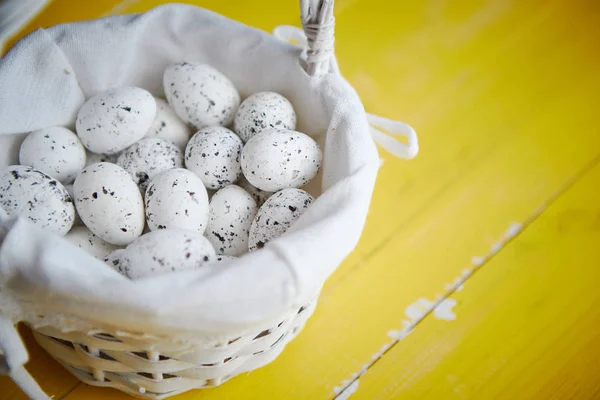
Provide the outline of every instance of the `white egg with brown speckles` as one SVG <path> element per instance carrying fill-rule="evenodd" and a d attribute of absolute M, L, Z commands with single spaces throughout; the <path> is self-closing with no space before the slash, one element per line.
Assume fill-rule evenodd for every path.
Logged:
<path fill-rule="evenodd" d="M 66 239 L 76 246 L 92 255 L 96 258 L 102 260 L 111 252 L 118 249 L 118 246 L 113 245 L 106 242 L 92 232 L 85 226 L 81 226 L 72 228 L 65 236 Z"/>
<path fill-rule="evenodd" d="M 159 275 L 172 272 L 199 268 L 214 263 L 216 255 L 214 249 L 206 238 L 198 232 L 174 229 L 165 229 L 144 234 L 126 248 L 125 252 L 119 255 L 121 269 L 125 275 L 132 279 L 136 279 L 153 275 Z"/>
<path fill-rule="evenodd" d="M 179 149 L 183 151 L 192 133 L 191 129 L 184 121 L 179 118 L 167 102 L 160 98 L 155 98 L 157 109 L 156 115 L 152 125 L 144 137 L 151 138 L 159 138 L 167 140 L 175 144 Z"/>
<path fill-rule="evenodd" d="M 78 113 L 76 121 L 76 131 L 81 141 L 86 148 L 94 153 L 107 154 L 114 154 L 130 146 L 142 138 L 148 131 L 154 120 L 157 106 L 153 96 L 145 90 L 137 87 L 122 87 L 108 90 L 92 97 L 85 102 Z"/>
<path fill-rule="evenodd" d="M 130 243 L 142 234 L 145 225 L 144 208 L 141 194 L 136 184 L 124 169 L 114 164 L 108 163 L 98 163 L 87 166 L 76 179 L 73 186 L 75 204 L 79 215 L 86 226 L 96 235 L 107 242 L 116 245 L 125 245 Z"/>
<path fill-rule="evenodd" d="M 197 64 L 182 62 L 167 67 L 163 76 L 164 89 L 168 102 L 179 117 L 194 128 L 199 129 L 209 126 L 226 126 L 231 124 L 240 103 L 240 96 L 232 82 L 224 75 L 212 67 L 206 64 Z"/>
<path fill-rule="evenodd" d="M 204 233 L 207 225 L 209 210 L 209 202 L 207 192 L 200 178 L 192 172 L 182 168 L 178 168 L 162 172 L 151 179 L 145 194 L 145 206 L 147 224 L 150 230 L 169 229 L 185 229 Z"/>
<path fill-rule="evenodd" d="M 191 138 L 186 147 L 185 156 L 185 164 L 186 168 L 198 175 L 204 184 L 208 189 L 219 189 L 233 183 L 240 177 L 241 173 L 240 156 L 243 148 L 243 144 L 241 140 L 235 133 L 228 129 L 223 127 L 208 127 L 200 130 Z"/>
<path fill-rule="evenodd" d="M 31 132 L 25 139 L 21 145 L 19 155 L 19 161 L 21 165 L 28 165 L 56 179 L 64 184 L 72 183 L 75 178 L 81 171 L 84 167 L 86 162 L 86 152 L 77 135 L 68 129 L 63 127 L 50 127 Z"/>
<path fill-rule="evenodd" d="M 208 225 L 206 230 L 205 235 L 212 244 L 218 254 L 237 256 L 244 254 L 248 251 L 248 239 L 250 226 L 258 210 L 256 203 L 252 197 L 244 190 L 238 186 L 234 185 L 229 185 L 215 193 L 210 202 L 210 209 Z"/>
<path fill-rule="evenodd" d="M 313 203 L 314 199 L 310 194 L 300 189 L 291 188 L 279 191 L 273 195 L 261 206 L 252 223 L 249 234 L 249 250 L 254 251 L 264 247 L 268 242 L 277 238 L 284 234 L 289 228 L 308 208 Z"/>
<path fill-rule="evenodd" d="M 177 146 L 171 142 L 164 139 L 156 138 L 147 138 L 139 141 L 128 148 L 120 154 L 117 160 L 117 164 L 127 171 L 143 193 L 144 193 L 148 185 L 148 181 L 161 172 L 175 168 L 179 168 L 183 167 L 183 155 Z"/>
<path fill-rule="evenodd" d="M 8 216 L 15 216 L 19 215 L 26 218 L 43 229 L 47 229 L 61 235 L 65 235 L 73 226 L 75 211 L 72 200 L 64 186 L 55 179 L 29 166 L 13 165 L 0 168 L 0 206 Z"/>
<path fill-rule="evenodd" d="M 242 151 L 241 164 L 244 176 L 254 186 L 264 191 L 273 192 L 287 188 L 296 188 L 304 185 L 317 175 L 322 161 L 322 153 L 317 143 L 309 136 L 296 131 L 273 128 L 269 128 L 254 136 L 247 142 Z"/>
<path fill-rule="evenodd" d="M 234 131 L 238 134 L 245 143 L 253 136 L 268 128 L 278 128 L 296 130 L 296 115 L 292 105 L 284 96 L 274 92 L 259 92 L 253 94 L 244 100 L 240 105 L 236 113 L 233 126 Z"/>

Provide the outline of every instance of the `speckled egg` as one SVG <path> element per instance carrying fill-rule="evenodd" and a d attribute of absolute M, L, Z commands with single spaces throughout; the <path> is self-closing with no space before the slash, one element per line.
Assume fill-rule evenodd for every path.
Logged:
<path fill-rule="evenodd" d="M 145 90 L 137 87 L 122 87 L 120 88 L 112 89 L 92 97 L 85 102 L 79 111 L 76 121 L 76 130 L 83 145 L 89 150 L 95 153 L 106 154 L 114 154 L 128 147 L 142 138 L 147 133 L 153 122 L 156 114 L 156 103 L 153 96 Z"/>
<path fill-rule="evenodd" d="M 104 257 L 103 261 L 112 268 L 123 275 L 127 276 L 127 272 L 129 268 L 124 257 L 125 253 L 125 249 L 118 249 L 113 251 Z"/>
<path fill-rule="evenodd" d="M 63 185 L 55 179 L 29 166 L 13 165 L 0 167 L 0 207 L 10 216 L 21 215 L 42 228 L 64 235 L 70 230 L 73 224 L 75 213 L 73 202 Z"/>
<path fill-rule="evenodd" d="M 46 174 L 51 176 L 64 184 L 72 183 L 76 176 L 84 168 L 86 161 L 86 152 L 77 135 L 68 129 L 63 127 L 51 127 L 31 132 L 26 138 L 21 145 L 19 155 L 19 161 L 21 165 L 28 165 Z"/>
<path fill-rule="evenodd" d="M 132 279 L 136 279 L 152 275 L 158 275 L 178 271 L 197 268 L 214 263 L 216 255 L 214 249 L 206 238 L 198 232 L 173 229 L 165 229 L 151 232 L 143 235 L 128 246 L 120 258 L 120 266 L 125 275 Z"/>
<path fill-rule="evenodd" d="M 106 242 L 94 234 L 85 226 L 78 226 L 80 227 L 75 227 L 65 235 L 65 238 L 75 245 L 98 259 L 103 259 L 111 252 L 118 249 L 118 246 L 113 245 Z"/>
<path fill-rule="evenodd" d="M 245 99 L 240 105 L 236 113 L 233 126 L 234 130 L 244 142 L 247 142 L 251 137 L 268 128 L 280 128 L 294 130 L 296 129 L 296 115 L 292 105 L 284 96 L 274 92 L 258 92 Z"/>
<path fill-rule="evenodd" d="M 125 245 L 130 243 L 140 236 L 144 227 L 144 208 L 141 194 L 136 184 L 124 169 L 114 164 L 108 163 L 97 163 L 86 167 L 76 179 L 73 186 L 76 207 L 79 215 L 86 226 L 95 234 L 108 243 L 116 245 Z"/>
<path fill-rule="evenodd" d="M 183 62 L 166 67 L 163 78 L 164 89 L 168 102 L 179 117 L 194 128 L 199 129 L 209 126 L 227 126 L 231 124 L 240 103 L 240 97 L 233 83 L 224 75 L 209 65 Z"/>
<path fill-rule="evenodd" d="M 312 203 L 314 199 L 311 195 L 300 189 L 291 188 L 279 191 L 269 198 L 260 208 L 252 222 L 249 235 L 249 250 L 254 251 L 263 247 L 270 241 L 284 234 L 295 220 L 296 221 Z"/>
<path fill-rule="evenodd" d="M 264 202 L 275 192 L 268 192 L 257 188 L 248 182 L 244 175 L 241 175 L 236 184 L 241 187 L 245 190 L 253 197 L 256 202 L 258 207 L 261 207 Z"/>
<path fill-rule="evenodd" d="M 159 138 L 167 140 L 175 144 L 179 149 L 183 151 L 190 137 L 192 132 L 190 127 L 178 117 L 168 103 L 164 100 L 160 98 L 155 98 L 157 109 L 156 115 L 153 123 L 145 137 L 152 138 Z"/>
<path fill-rule="evenodd" d="M 86 166 L 97 163 L 102 162 L 116 163 L 117 159 L 118 159 L 119 153 L 111 154 L 100 154 L 87 151 L 86 154 L 87 152 Z"/>
<path fill-rule="evenodd" d="M 181 152 L 177 146 L 171 142 L 160 138 L 145 138 L 134 144 L 120 154 L 117 160 L 117 164 L 127 171 L 143 193 L 144 193 L 148 185 L 148 181 L 157 174 L 170 169 L 183 167 L 183 157 Z"/>
<path fill-rule="evenodd" d="M 286 188 L 299 187 L 304 185 L 316 176 L 320 167 L 322 159 L 322 153 L 317 143 L 310 137 L 300 132 L 274 128 L 270 128 L 254 136 L 247 142 L 242 151 L 241 164 L 244 176 L 254 186 L 262 190 L 273 192 Z"/>
<path fill-rule="evenodd" d="M 222 127 L 208 127 L 200 130 L 191 138 L 186 147 L 185 156 L 185 164 L 186 168 L 197 174 L 208 189 L 219 189 L 235 182 L 241 174 L 240 157 L 243 146 L 241 139 L 233 132 L 226 128 Z"/>
<path fill-rule="evenodd" d="M 145 194 L 146 218 L 148 227 L 152 230 L 167 229 L 185 229 L 204 233 L 207 225 L 209 210 L 209 202 L 207 192 L 200 178 L 189 170 L 178 168 L 160 173 L 151 179 Z"/>
<path fill-rule="evenodd" d="M 234 185 L 229 185 L 215 193 L 210 202 L 210 209 L 208 225 L 206 230 L 205 235 L 214 247 L 217 253 L 226 255 L 237 256 L 244 254 L 248 251 L 248 238 L 250 226 L 258 210 L 256 203 L 252 197 L 244 190 L 238 186 Z"/>

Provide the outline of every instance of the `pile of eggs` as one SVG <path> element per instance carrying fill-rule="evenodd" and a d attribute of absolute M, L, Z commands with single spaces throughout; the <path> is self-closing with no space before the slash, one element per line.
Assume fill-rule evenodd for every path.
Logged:
<path fill-rule="evenodd" d="M 209 65 L 183 62 L 169 66 L 164 72 L 163 83 L 167 101 L 154 97 L 144 89 L 133 87 L 114 88 L 89 98 L 78 112 L 74 132 L 64 127 L 50 127 L 31 132 L 22 143 L 19 154 L 19 164 L 0 168 L 0 205 L 8 215 L 21 215 L 43 228 L 55 232 L 131 279 L 219 263 L 262 248 L 266 243 L 282 235 L 315 200 L 312 196 L 300 188 L 316 176 L 322 161 L 322 153 L 317 143 L 307 135 L 296 131 L 296 114 L 291 103 L 282 95 L 272 92 L 258 92 L 241 101 L 238 91 L 228 78 Z"/>

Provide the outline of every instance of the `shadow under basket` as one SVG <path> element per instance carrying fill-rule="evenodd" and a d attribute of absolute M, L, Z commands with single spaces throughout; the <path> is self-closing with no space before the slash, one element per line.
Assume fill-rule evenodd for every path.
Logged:
<path fill-rule="evenodd" d="M 215 344 L 199 346 L 197 342 L 192 350 L 185 351 L 181 344 L 177 345 L 161 342 L 159 338 L 141 338 L 121 333 L 117 337 L 109 333 L 62 332 L 52 327 L 32 328 L 37 343 L 82 382 L 90 385 L 115 388 L 137 397 L 153 399 L 161 399 L 193 389 L 213 387 L 222 384 L 234 376 L 260 367 L 274 360 L 281 352 L 287 343 L 294 338 L 314 311 L 316 304 L 316 299 L 289 315 L 274 327 L 227 339 Z"/>

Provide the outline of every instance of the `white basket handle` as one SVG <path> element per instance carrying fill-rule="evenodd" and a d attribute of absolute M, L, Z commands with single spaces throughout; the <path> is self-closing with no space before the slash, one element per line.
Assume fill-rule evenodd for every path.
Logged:
<path fill-rule="evenodd" d="M 333 47 L 334 39 L 333 32 L 334 28 L 333 5 L 333 0 L 301 0 L 302 23 L 304 31 L 297 27 L 288 25 L 280 25 L 273 30 L 273 35 L 280 40 L 301 47 L 306 58 L 307 66 L 307 73 L 314 76 L 322 75 L 328 73 L 340 74 Z M 416 132 L 410 125 L 402 122 L 367 113 L 367 118 L 371 126 L 370 129 L 373 140 L 383 148 L 398 158 L 410 159 L 416 156 L 419 150 L 418 140 Z M 406 138 L 406 144 L 393 136 L 402 136 Z"/>
<path fill-rule="evenodd" d="M 306 39 L 306 49 L 307 73 L 312 76 L 316 76 L 325 74 L 329 72 L 331 60 L 335 58 L 334 53 L 334 33 L 335 19 L 333 15 L 334 0 L 300 0 L 301 16 L 301 21 Z"/>

